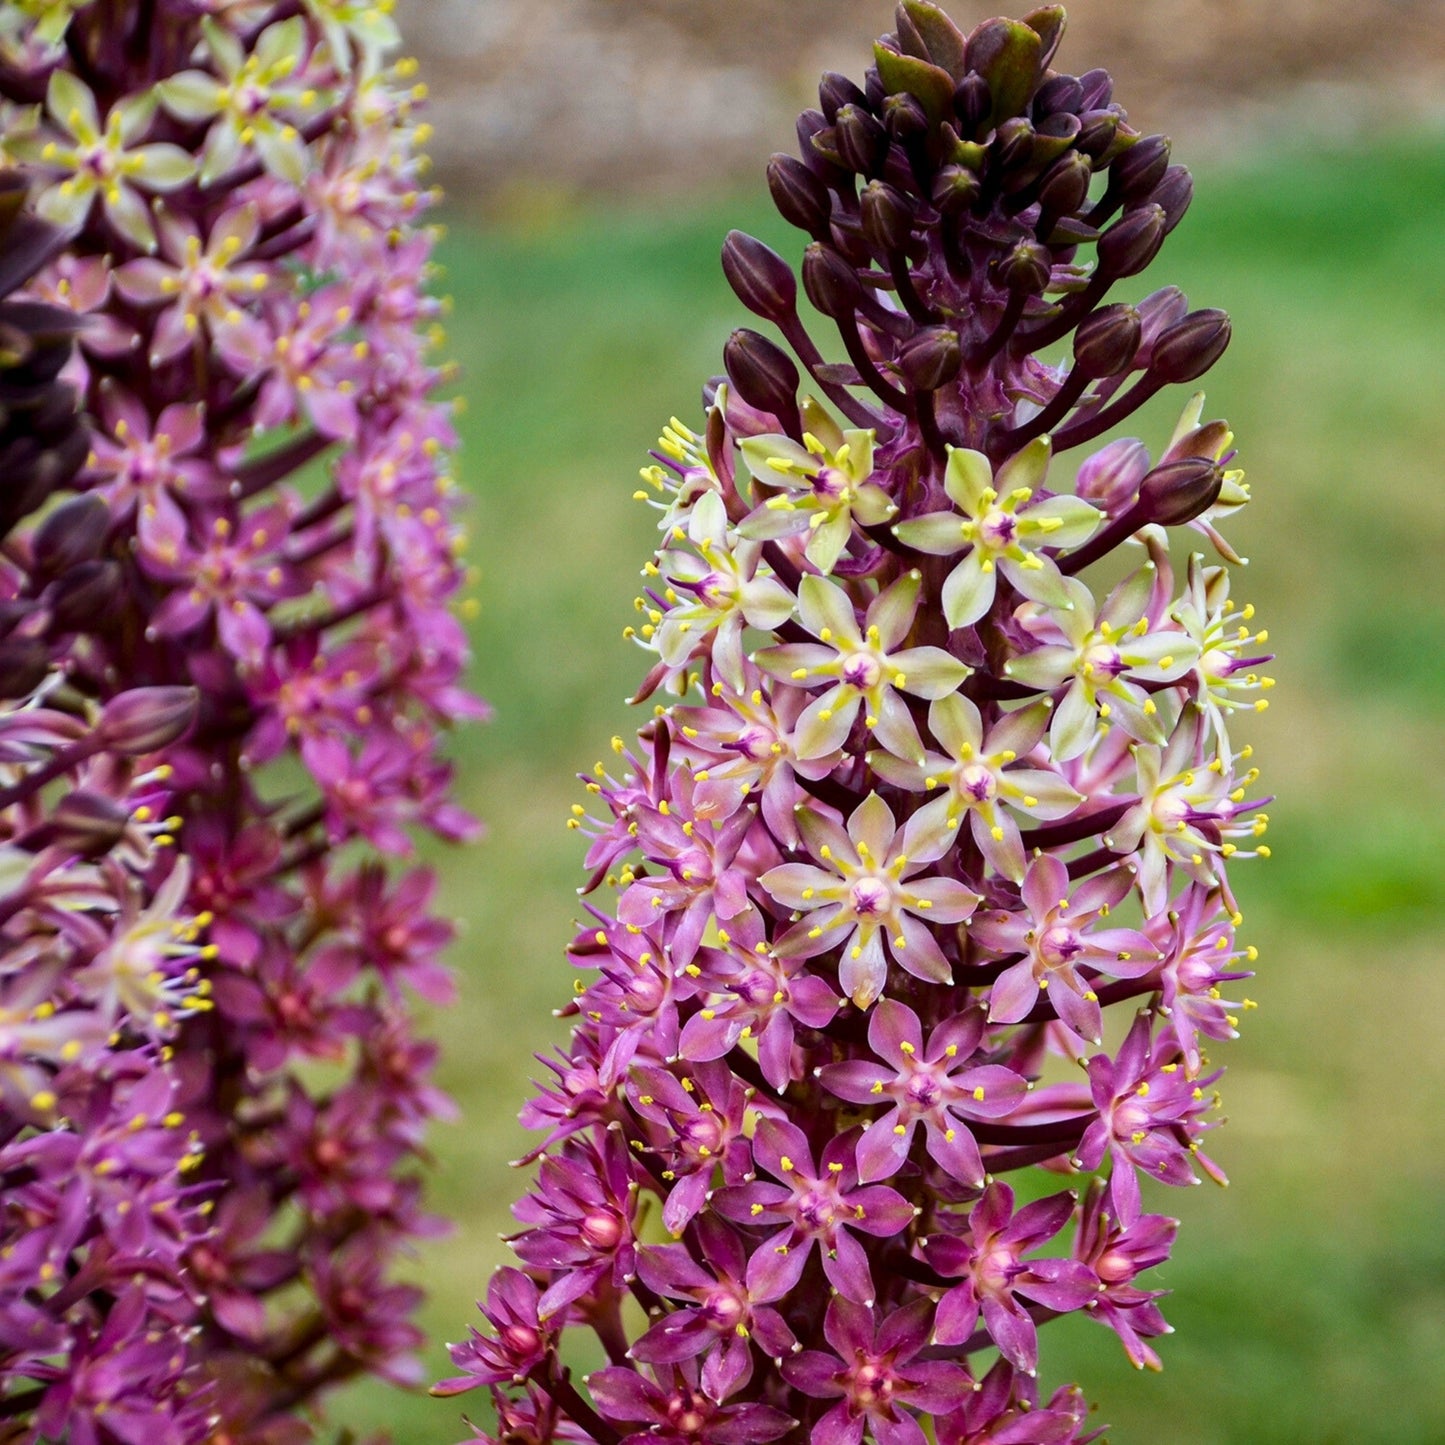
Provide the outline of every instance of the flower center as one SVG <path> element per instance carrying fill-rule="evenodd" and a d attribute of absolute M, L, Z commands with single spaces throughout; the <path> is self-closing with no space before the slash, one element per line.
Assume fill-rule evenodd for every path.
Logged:
<path fill-rule="evenodd" d="M 850 899 L 853 911 L 857 917 L 873 917 L 888 911 L 891 900 L 891 890 L 883 880 L 874 876 L 868 876 L 856 880 L 850 891 Z"/>
<path fill-rule="evenodd" d="M 812 489 L 815 496 L 822 500 L 831 501 L 842 499 L 846 494 L 848 487 L 848 479 L 843 472 L 833 467 L 822 467 L 816 474 L 812 483 Z"/>
<path fill-rule="evenodd" d="M 825 1231 L 832 1225 L 834 1217 L 834 1203 L 828 1196 L 816 1190 L 811 1190 L 798 1197 L 797 1212 L 800 1223 L 812 1231 Z"/>
<path fill-rule="evenodd" d="M 971 763 L 958 770 L 957 779 L 960 794 L 970 798 L 979 803 L 987 802 L 994 797 L 997 791 L 997 781 L 991 769 L 979 763 Z"/>
<path fill-rule="evenodd" d="M 859 1366 L 853 1377 L 854 1399 L 864 1406 L 889 1400 L 893 1390 L 893 1382 L 887 1370 L 872 1362 Z"/>
<path fill-rule="evenodd" d="M 875 656 L 867 652 L 855 652 L 844 662 L 842 670 L 842 679 L 849 685 L 861 692 L 868 692 L 878 684 L 882 675 L 882 666 Z"/>
<path fill-rule="evenodd" d="M 758 726 L 743 728 L 731 746 L 739 753 L 752 761 L 761 761 L 770 756 L 775 737 L 769 730 Z"/>
<path fill-rule="evenodd" d="M 581 1234 L 584 1241 L 593 1249 L 600 1252 L 614 1249 L 623 1237 L 623 1223 L 613 1211 L 598 1209 L 590 1212 L 584 1216 L 581 1226 Z"/>
<path fill-rule="evenodd" d="M 1068 964 L 1083 951 L 1083 945 L 1078 936 L 1070 927 L 1059 924 L 1046 928 L 1039 940 L 1039 956 L 1048 967 L 1058 967 Z"/>
<path fill-rule="evenodd" d="M 906 1092 L 908 1101 L 920 1111 L 929 1110 L 937 1104 L 942 1093 L 939 1083 L 930 1073 L 918 1073 L 909 1081 Z"/>
<path fill-rule="evenodd" d="M 979 539 L 984 547 L 994 550 L 1003 550 L 1016 540 L 1018 529 L 1017 519 L 1011 514 L 1001 509 L 993 508 L 986 513 L 979 523 Z"/>
<path fill-rule="evenodd" d="M 1084 653 L 1083 660 L 1086 671 L 1110 679 L 1125 671 L 1125 666 L 1116 648 L 1107 644 L 1100 643 L 1089 647 Z"/>
<path fill-rule="evenodd" d="M 744 1312 L 742 1303 L 731 1290 L 719 1289 L 709 1293 L 704 1303 L 704 1311 L 715 1327 L 724 1332 L 734 1329 Z"/>

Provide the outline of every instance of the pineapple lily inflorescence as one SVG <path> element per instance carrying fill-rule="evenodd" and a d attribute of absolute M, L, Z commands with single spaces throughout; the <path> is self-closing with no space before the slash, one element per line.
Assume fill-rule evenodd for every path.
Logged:
<path fill-rule="evenodd" d="M 464 576 L 448 454 L 455 439 L 431 354 L 441 303 L 425 294 L 434 243 L 413 63 L 395 60 L 389 6 L 330 0 L 28 0 L 0 8 L 0 143 L 21 177 L 0 176 L 0 291 L 26 281 L 23 297 L 0 302 L 0 752 L 0 1440 L 64 1439 L 78 1445 L 286 1445 L 310 1438 L 325 1391 L 360 1372 L 415 1383 L 418 1290 L 395 1279 L 397 1254 L 436 1226 L 419 1198 L 423 1133 L 450 1105 L 428 1080 L 436 1049 L 416 1034 L 411 998 L 447 999 L 451 983 L 438 958 L 452 931 L 432 910 L 433 877 L 408 863 L 415 830 L 462 838 L 475 826 L 451 799 L 444 730 L 480 707 L 459 685 L 467 649 L 455 606 Z M 26 184 L 38 218 L 19 211 Z"/>
<path fill-rule="evenodd" d="M 516 1208 L 519 1267 L 499 1270 L 482 1307 L 490 1327 L 452 1350 L 461 1373 L 437 1392 L 492 1386 L 500 1440 L 831 1445 L 1093 1440 L 1077 1388 L 1039 1396 L 1038 1326 L 1078 1310 L 1115 1330 L 1136 1365 L 1159 1364 L 1149 1340 L 1167 1329 L 1146 1272 L 1169 1256 L 1177 1221 L 1149 1211 L 1140 1180 L 1182 1185 L 1221 1173 L 1199 1147 L 1219 1116 L 1205 1044 L 1236 1035 L 1232 984 L 1246 974 L 1227 862 L 1254 853 L 1265 824 L 1232 714 L 1263 706 L 1259 634 L 1230 599 L 1226 568 L 1193 553 L 1177 575 L 1168 528 L 1238 562 L 1215 523 L 1247 501 L 1224 424 L 1204 421 L 1196 395 L 1156 461 L 1138 440 L 1116 440 L 1071 468 L 1060 456 L 1102 435 L 1167 384 L 1194 382 L 1226 349 L 1229 320 L 1166 287 L 1131 305 L 1105 297 L 1145 268 L 1188 206 L 1192 184 L 1164 138 L 1131 130 L 1102 70 L 1075 77 L 1049 68 L 1064 20 L 1056 6 L 961 34 L 933 4 L 905 0 L 862 85 L 830 73 L 800 124 L 801 159 L 775 156 L 768 175 L 779 210 L 810 237 L 800 272 L 807 300 L 838 328 L 846 361 L 825 360 L 799 310 L 794 271 L 758 240 L 732 233 L 723 266 L 743 304 L 777 328 L 799 362 L 755 331 L 733 333 L 699 433 L 674 420 L 643 476 L 663 532 L 630 633 L 650 654 L 651 720 L 587 782 L 590 886 L 616 895 L 577 935 L 573 1040 L 522 1117 L 543 1134 L 537 1185 Z M 574 1379 L 563 1341 L 586 1328 L 608 1363 Z"/>

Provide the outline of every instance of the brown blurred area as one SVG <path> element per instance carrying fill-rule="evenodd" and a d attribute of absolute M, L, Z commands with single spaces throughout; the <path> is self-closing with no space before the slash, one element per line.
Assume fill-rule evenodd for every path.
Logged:
<path fill-rule="evenodd" d="M 434 99 L 435 156 L 455 202 L 501 204 L 577 194 L 683 191 L 754 173 L 770 151 L 792 147 L 792 121 L 825 68 L 856 75 L 871 39 L 892 26 L 888 0 L 401 0 L 397 14 L 409 44 L 423 61 Z M 1266 136 L 1277 126 L 1342 133 L 1399 125 L 1445 110 L 1445 0 L 1074 0 L 1058 67 L 1077 73 L 1102 64 L 1113 72 L 1137 127 L 1189 134 L 1191 154 Z M 997 11 L 973 0 L 945 6 L 965 30 Z"/>

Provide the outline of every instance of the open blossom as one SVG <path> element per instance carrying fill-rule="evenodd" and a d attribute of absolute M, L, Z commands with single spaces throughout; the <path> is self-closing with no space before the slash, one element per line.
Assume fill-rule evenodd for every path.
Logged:
<path fill-rule="evenodd" d="M 672 418 L 641 476 L 660 531 L 629 640 L 650 654 L 636 697 L 649 716 L 588 775 L 570 824 L 584 836 L 588 921 L 571 943 L 573 1033 L 523 1110 L 539 1172 L 513 1244 L 525 1271 L 502 1269 L 440 1395 L 489 1388 L 497 1424 L 475 1435 L 490 1442 L 794 1441 L 822 1445 L 1082 1445 L 1102 1438 L 1078 1387 L 1040 1388 L 1055 1316 L 1093 1316 L 1141 1368 L 1158 1366 L 1167 1325 L 1153 1271 L 1170 1257 L 1179 1222 L 1153 1210 L 1155 1190 L 1224 1176 L 1201 1145 L 1220 1121 L 1210 1045 L 1238 1034 L 1248 964 L 1231 865 L 1268 852 L 1248 749 L 1225 732 L 1268 686 L 1252 612 L 1228 601 L 1233 548 L 1218 532 L 1247 499 L 1228 430 L 1191 397 L 1157 461 L 1129 437 L 1071 460 L 1170 383 L 1193 383 L 1226 349 L 1230 322 L 1166 286 L 1132 305 L 1104 298 L 1147 267 L 1189 205 L 1193 184 L 1164 139 L 1132 130 L 1104 72 L 1055 69 L 1063 12 L 1054 6 L 961 33 L 931 0 L 903 0 L 862 81 L 828 73 L 799 125 L 800 157 L 774 156 L 768 185 L 782 216 L 809 237 L 799 272 L 753 237 L 729 235 L 722 264 L 739 299 L 792 349 L 748 328 L 732 333 L 698 425 Z M 1213 547 L 1220 564 L 1170 556 L 1178 538 Z M 608 1362 L 579 1380 L 566 1365 L 574 1338 L 579 1352 Z M 837 326 L 837 347 L 813 339 L 815 313 Z M 314 708 L 333 694 L 322 663 Z"/>
<path fill-rule="evenodd" d="M 288 1444 L 311 1437 L 327 1392 L 359 1374 L 415 1385 L 419 1290 L 394 1278 L 397 1254 L 438 1227 L 420 1200 L 426 1128 L 452 1107 L 432 1082 L 436 1048 L 417 1036 L 413 1004 L 451 997 L 431 873 L 407 867 L 416 831 L 469 838 L 477 825 L 452 799 L 442 733 L 485 709 L 464 689 L 463 542 L 448 458 L 456 440 L 431 354 L 440 300 L 424 295 L 434 243 L 413 65 L 389 57 L 397 32 L 381 7 L 340 0 L 166 0 L 143 5 L 24 0 L 0 15 L 7 170 L 0 178 L 6 344 L 0 360 L 0 444 L 7 458 L 0 569 L 0 1174 L 0 1411 L 10 1432 L 98 1445 Z"/>

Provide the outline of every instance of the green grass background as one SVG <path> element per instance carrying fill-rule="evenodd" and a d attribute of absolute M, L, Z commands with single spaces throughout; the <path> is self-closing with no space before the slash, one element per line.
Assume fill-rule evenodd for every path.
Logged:
<path fill-rule="evenodd" d="M 1229 417 L 1257 499 L 1230 532 L 1253 562 L 1234 591 L 1256 603 L 1280 657 L 1271 712 L 1245 722 L 1270 792 L 1274 857 L 1235 870 L 1250 939 L 1262 950 L 1245 1037 L 1222 1055 L 1229 1124 L 1211 1142 L 1234 1187 L 1160 1192 L 1154 1204 L 1185 1219 L 1175 1260 L 1159 1273 L 1175 1335 L 1163 1342 L 1164 1376 L 1136 1376 L 1111 1335 L 1087 1321 L 1061 1321 L 1044 1332 L 1045 1373 L 1083 1381 L 1116 1445 L 1399 1445 L 1445 1441 L 1445 1153 L 1442 953 L 1445 637 L 1445 135 L 1319 150 L 1305 137 L 1278 137 L 1268 157 L 1198 171 L 1197 204 L 1147 277 L 1233 313 L 1236 341 L 1209 379 L 1208 415 Z M 446 905 L 467 927 L 454 953 L 462 1001 L 428 1022 L 446 1045 L 441 1080 L 462 1105 L 462 1122 L 435 1130 L 434 1205 L 460 1222 L 452 1236 L 420 1253 L 431 1374 L 448 1372 L 442 1342 L 463 1335 L 492 1268 L 504 1260 L 509 1201 L 526 1181 L 506 1164 L 526 1147 L 515 1120 L 539 1051 L 562 1036 L 549 1011 L 570 993 L 561 951 L 577 909 L 581 843 L 563 824 L 583 771 L 638 720 L 623 703 L 645 658 L 620 638 L 657 515 L 630 500 L 642 455 L 671 413 L 693 422 L 728 329 L 747 320 L 724 284 L 715 258 L 729 226 L 749 228 L 797 258 L 799 243 L 767 210 L 762 183 L 748 196 L 533 214 L 490 226 L 456 213 L 442 253 L 455 302 L 450 349 L 465 370 L 461 477 L 474 496 L 472 556 L 479 567 L 475 684 L 497 707 L 496 722 L 456 738 L 460 791 L 491 830 L 482 846 L 441 856 Z M 336 1399 L 335 1419 L 360 1431 L 388 1427 L 402 1445 L 459 1440 L 461 1409 L 484 1400 L 434 1401 L 364 1384 Z M 1158 405 L 1133 430 L 1159 450 L 1172 418 Z"/>

